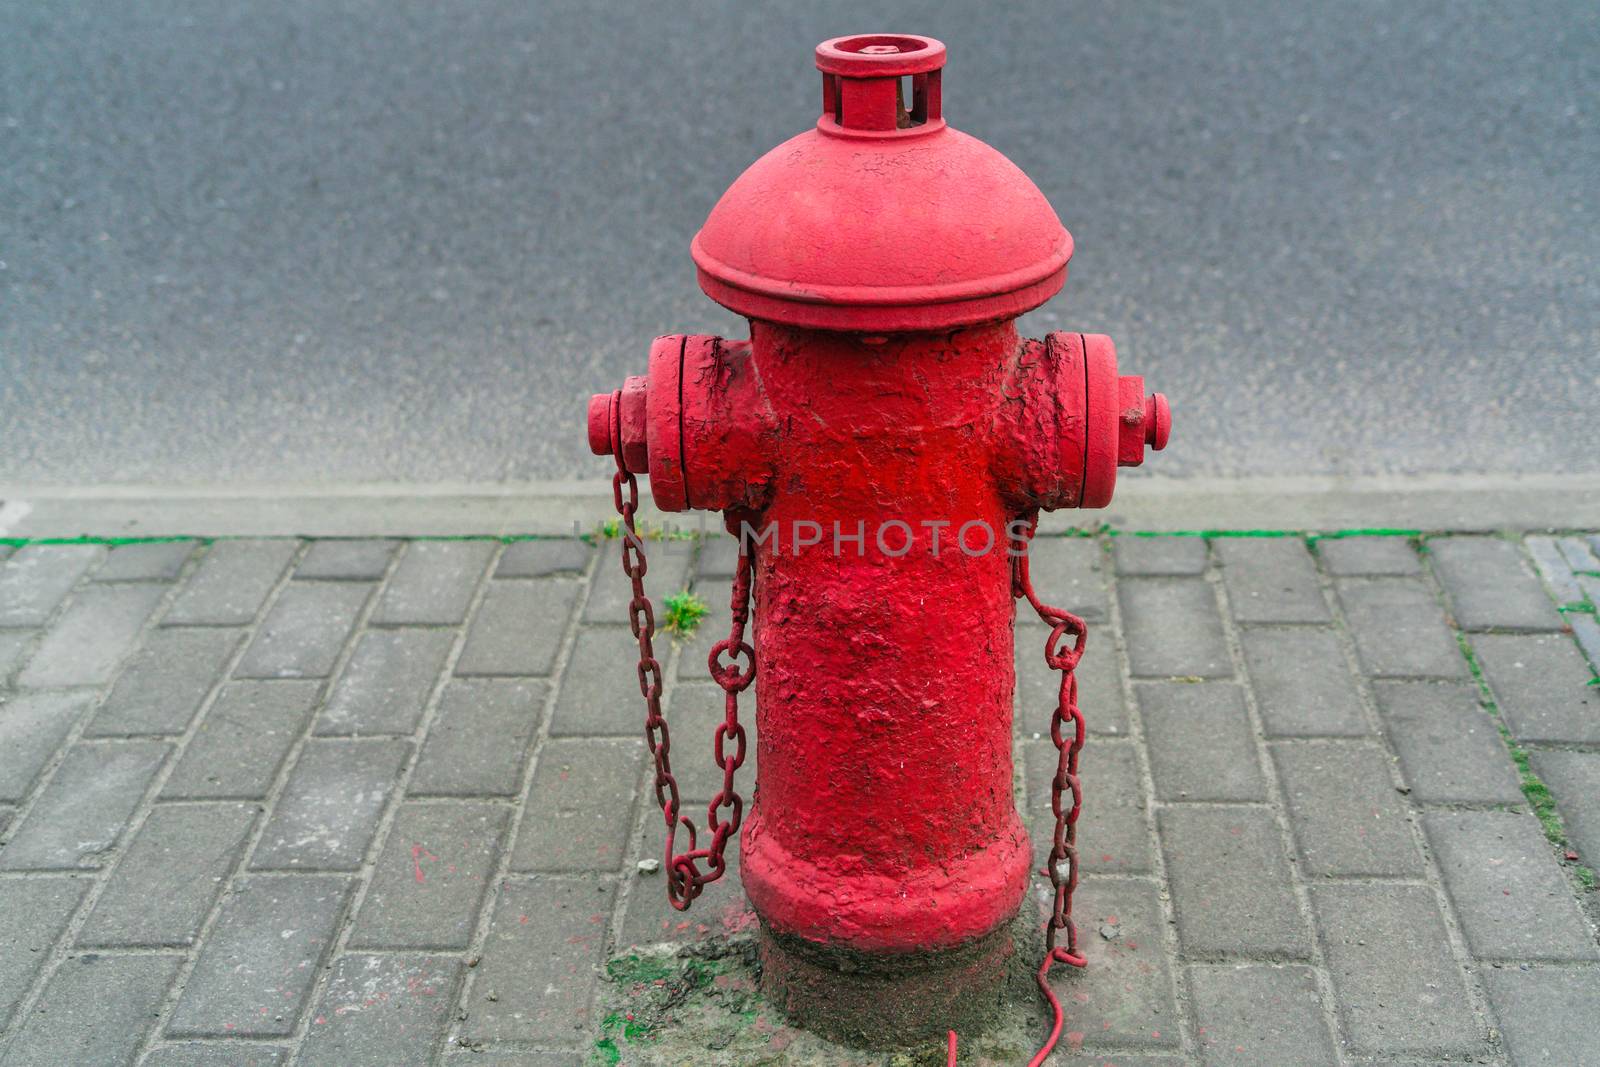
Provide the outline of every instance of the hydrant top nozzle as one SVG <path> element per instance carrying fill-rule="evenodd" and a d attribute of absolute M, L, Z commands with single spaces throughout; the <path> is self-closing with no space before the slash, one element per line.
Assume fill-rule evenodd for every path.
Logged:
<path fill-rule="evenodd" d="M 814 126 L 754 162 L 721 197 L 691 245 L 702 289 L 714 300 L 744 317 L 802 328 L 873 335 L 936 331 L 1016 317 L 1053 297 L 1065 281 L 1073 241 L 1038 187 L 1014 164 L 985 143 L 949 127 L 942 114 L 942 76 L 947 49 L 933 38 L 907 34 L 866 34 L 829 39 L 815 49 L 822 79 L 821 114 Z"/>
<path fill-rule="evenodd" d="M 841 36 L 823 42 L 816 47 L 816 65 L 822 73 L 855 78 L 899 77 L 933 72 L 942 68 L 947 57 L 944 43 L 930 37 L 906 34 L 865 34 Z"/>

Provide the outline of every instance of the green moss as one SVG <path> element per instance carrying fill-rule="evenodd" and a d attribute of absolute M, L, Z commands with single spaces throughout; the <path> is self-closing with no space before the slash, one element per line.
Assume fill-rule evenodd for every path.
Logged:
<path fill-rule="evenodd" d="M 629 955 L 609 960 L 606 965 L 606 972 L 611 981 L 620 984 L 646 984 L 667 979 L 676 975 L 678 971 L 669 961 L 636 955 Z M 620 1016 L 612 1016 L 607 1019 L 620 1019 Z"/>
<path fill-rule="evenodd" d="M 1555 847 L 1565 853 L 1570 847 L 1563 821 L 1550 791 L 1533 770 L 1527 753 L 1510 733 L 1474 652 L 1465 635 L 1457 632 L 1457 641 L 1480 692 L 1480 701 L 1490 715 L 1517 768 L 1522 792 L 1539 822 L 1547 839 Z M 1595 889 L 1594 871 L 1584 866 L 1573 866 L 1577 879 L 1587 892 Z"/>

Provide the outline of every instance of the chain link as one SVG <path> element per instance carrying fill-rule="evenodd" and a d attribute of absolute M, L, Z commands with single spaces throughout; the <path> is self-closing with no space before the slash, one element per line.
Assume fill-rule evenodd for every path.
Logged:
<path fill-rule="evenodd" d="M 1043 647 L 1047 665 L 1061 674 L 1057 704 L 1052 715 L 1050 735 L 1059 757 L 1051 783 L 1051 809 L 1055 819 L 1047 872 L 1054 890 L 1052 913 L 1046 929 L 1046 954 L 1036 975 L 1039 989 L 1054 1010 L 1054 1026 L 1046 1042 L 1029 1064 L 1034 1067 L 1043 1062 L 1058 1040 L 1062 1025 L 1062 1011 L 1048 980 L 1051 969 L 1057 962 L 1084 968 L 1087 959 L 1078 951 L 1076 926 L 1072 917 L 1072 897 L 1078 881 L 1076 830 L 1082 803 L 1082 790 L 1078 772 L 1079 757 L 1086 738 L 1085 720 L 1077 704 L 1077 682 L 1075 670 L 1085 650 L 1087 631 L 1082 618 L 1042 602 L 1032 586 L 1027 553 L 1037 529 L 1038 515 L 1033 513 L 1022 535 L 1013 539 L 1012 595 L 1028 601 L 1043 622 L 1052 627 Z M 1063 930 L 1067 939 L 1064 947 L 1057 943 Z M 1064 808 L 1063 802 L 1070 797 L 1070 806 Z"/>
<path fill-rule="evenodd" d="M 754 646 L 745 639 L 753 566 L 742 541 L 730 604 L 732 621 L 729 636 L 712 647 L 708 659 L 711 676 L 724 691 L 724 720 L 718 725 L 713 738 L 714 759 L 722 774 L 722 787 L 707 807 L 706 826 L 711 836 L 707 847 L 698 847 L 696 826 L 682 813 L 679 788 L 670 765 L 671 736 L 661 709 L 662 668 L 653 651 L 654 610 L 642 584 L 649 565 L 635 522 L 639 499 L 636 477 L 624 467 L 621 457 L 618 395 L 613 396 L 611 419 L 612 450 L 618 461 L 613 480 L 614 505 L 623 523 L 621 565 L 631 584 L 630 625 L 638 644 L 637 676 L 646 707 L 645 738 L 654 763 L 654 792 L 666 826 L 664 857 L 668 900 L 675 909 L 685 911 L 707 885 L 726 874 L 725 848 L 741 824 L 744 804 L 734 785 L 735 772 L 746 758 L 746 733 L 738 718 L 738 695 L 754 681 L 756 666 Z M 687 848 L 679 853 L 675 847 L 680 824 L 687 835 Z M 729 662 L 718 662 L 730 652 Z M 734 751 L 726 751 L 731 738 Z"/>

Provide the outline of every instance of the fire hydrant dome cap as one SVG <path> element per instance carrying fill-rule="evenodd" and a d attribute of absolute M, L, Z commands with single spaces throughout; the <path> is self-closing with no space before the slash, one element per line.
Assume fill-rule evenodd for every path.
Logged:
<path fill-rule="evenodd" d="M 909 35 L 863 35 L 823 42 L 816 63 L 824 75 L 824 111 L 815 128 L 793 138 L 758 159 L 723 194 L 691 246 L 701 286 L 713 300 L 746 317 L 810 328 L 870 332 L 947 328 L 1016 316 L 1049 300 L 1063 285 L 1073 241 L 1040 190 L 1014 163 L 982 141 L 945 126 L 939 87 L 944 45 Z M 901 75 L 913 80 L 915 97 L 908 110 L 901 91 Z"/>

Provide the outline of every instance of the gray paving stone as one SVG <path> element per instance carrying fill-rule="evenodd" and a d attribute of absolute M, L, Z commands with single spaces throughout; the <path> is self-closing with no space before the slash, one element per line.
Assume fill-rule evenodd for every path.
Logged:
<path fill-rule="evenodd" d="M 1211 585 L 1200 579 L 1124 579 L 1118 583 L 1123 613 L 1123 623 L 1131 670 L 1136 677 L 1226 677 L 1233 673 Z"/>
<path fill-rule="evenodd" d="M 697 561 L 697 574 L 702 578 L 724 577 L 729 579 L 735 574 L 739 553 L 739 541 L 734 537 L 720 533 L 711 533 L 701 541 Z"/>
<path fill-rule="evenodd" d="M 456 637 L 447 630 L 396 628 L 364 632 L 319 718 L 314 732 L 320 735 L 412 734 L 420 721 Z"/>
<path fill-rule="evenodd" d="M 1540 751 L 1530 753 L 1533 770 L 1554 794 L 1563 821 L 1573 843 L 1584 859 L 1592 866 L 1600 866 L 1600 805 L 1595 802 L 1600 796 L 1600 752 Z"/>
<path fill-rule="evenodd" d="M 1279 1067 L 1291 1063 L 1325 1064 L 1339 1061 L 1324 1020 L 1315 974 L 1310 968 L 1296 965 L 1222 964 L 1191 966 L 1188 970 L 1189 984 L 1195 1007 L 1199 1051 L 1207 1067 Z"/>
<path fill-rule="evenodd" d="M 169 1037 L 283 1037 L 292 1033 L 335 932 L 349 889 L 349 880 L 339 876 L 256 875 L 235 884 L 214 927 L 210 931 L 168 1023 Z"/>
<path fill-rule="evenodd" d="M 1116 572 L 1120 576 L 1173 577 L 1203 575 L 1208 562 L 1208 547 L 1204 538 L 1187 536 L 1120 536 L 1112 540 Z"/>
<path fill-rule="evenodd" d="M 261 837 L 251 863 L 257 869 L 355 870 L 359 868 L 412 746 L 399 739 L 374 740 L 314 739 L 303 748 Z"/>
<path fill-rule="evenodd" d="M 391 1067 L 396 1064 L 428 1064 L 443 1035 L 462 964 L 459 957 L 412 955 L 403 956 L 355 954 L 338 958 L 295 1062 L 304 1067 Z"/>
<path fill-rule="evenodd" d="M 484 894 L 494 874 L 510 808 L 482 801 L 457 803 L 403 803 L 376 864 L 371 883 L 358 914 L 348 943 L 355 948 L 466 949 L 475 928 Z"/>
<path fill-rule="evenodd" d="M 1593 676 L 1578 649 L 1563 635 L 1484 635 L 1474 635 L 1470 642 L 1499 707 L 1514 737 L 1524 742 L 1600 742 L 1600 687 L 1588 685 Z"/>
<path fill-rule="evenodd" d="M 583 573 L 594 553 L 594 548 L 586 542 L 575 538 L 519 540 L 506 546 L 495 572 L 495 578 L 539 578 L 557 575 L 579 576 Z"/>
<path fill-rule="evenodd" d="M 1538 572 L 1557 603 L 1569 603 L 1583 600 L 1583 593 L 1572 573 L 1571 565 L 1562 552 L 1555 538 L 1547 536 L 1531 536 L 1524 539 L 1524 544 Z"/>
<path fill-rule="evenodd" d="M 48 958 L 52 947 L 85 895 L 91 883 L 86 877 L 51 877 L 47 878 L 7 879 L 0 882 L 0 1031 L 5 1031 L 13 1012 Z"/>
<path fill-rule="evenodd" d="M 73 544 L 57 545 L 24 545 L 0 565 L 0 627 L 32 627 L 44 624 L 80 578 L 104 557 L 105 551 L 102 546 Z"/>
<path fill-rule="evenodd" d="M 1593 615 L 1570 613 L 1567 617 L 1575 639 L 1586 657 L 1594 674 L 1600 678 L 1600 624 Z"/>
<path fill-rule="evenodd" d="M 399 565 L 392 575 L 372 617 L 375 624 L 430 624 L 453 625 L 463 622 L 478 583 L 496 548 L 495 543 L 482 541 L 413 541 L 406 546 Z"/>
<path fill-rule="evenodd" d="M 1349 1044 L 1355 1051 L 1426 1055 L 1471 1055 L 1486 1051 L 1486 1039 L 1474 1017 L 1461 971 L 1452 956 L 1446 932 L 1433 891 L 1421 886 L 1390 884 L 1343 884 L 1312 887 L 1311 894 L 1320 929 L 1326 963 L 1331 974 Z"/>
<path fill-rule="evenodd" d="M 628 606 L 632 598 L 631 584 L 621 569 L 619 540 L 602 542 L 583 618 L 583 622 L 626 623 L 628 616 Z M 645 548 L 648 564 L 645 580 L 646 592 L 658 606 L 665 597 L 686 588 L 695 545 L 688 541 L 646 541 Z"/>
<path fill-rule="evenodd" d="M 22 659 L 23 654 L 32 642 L 36 634 L 31 630 L 0 630 L 0 688 L 4 688 L 7 680 Z"/>
<path fill-rule="evenodd" d="M 438 714 L 430 728 L 408 790 L 413 795 L 461 796 L 466 795 L 513 795 L 518 790 L 532 740 L 536 734 L 546 700 L 547 683 L 538 680 L 493 678 L 452 680 L 444 690 Z"/>
<path fill-rule="evenodd" d="M 1492 716 L 1480 705 L 1478 688 L 1463 683 L 1378 682 L 1373 685 L 1380 713 L 1414 801 L 1425 803 L 1488 803 L 1517 804 L 1522 801 L 1521 784 Z"/>
<path fill-rule="evenodd" d="M 525 804 L 525 812 L 511 860 L 512 870 L 549 872 L 617 870 L 625 860 L 629 823 L 624 814 L 631 811 L 644 755 L 644 743 L 633 740 L 551 740 L 544 745 Z M 702 821 L 698 812 L 692 816 L 698 825 Z"/>
<path fill-rule="evenodd" d="M 162 797 L 172 799 L 263 799 L 313 709 L 320 685 L 313 681 L 228 682 L 211 706 L 164 786 Z"/>
<path fill-rule="evenodd" d="M 381 579 L 387 572 L 398 542 L 391 539 L 327 539 L 313 542 L 300 560 L 295 573 L 295 578 L 308 579 L 375 581 Z"/>
<path fill-rule="evenodd" d="M 185 731 L 219 678 L 240 640 L 240 629 L 201 627 L 193 628 L 162 628 L 150 632 L 86 729 L 86 736 L 176 735 Z"/>
<path fill-rule="evenodd" d="M 92 704 L 93 694 L 52 692 L 9 696 L 0 694 L 0 801 L 17 801 L 23 798 L 70 730 Z"/>
<path fill-rule="evenodd" d="M 447 1051 L 442 1062 L 452 1067 L 582 1067 L 585 1061 L 583 1054 L 576 1052 L 526 1051 L 485 1046 Z"/>
<path fill-rule="evenodd" d="M 1101 545 L 1095 538 L 1043 536 L 1033 539 L 1029 556 L 1030 576 L 1037 593 L 1045 602 L 1078 615 L 1091 624 L 1109 621 L 1109 600 Z M 1017 618 L 1032 617 L 1031 611 L 1023 604 Z"/>
<path fill-rule="evenodd" d="M 114 676 L 118 666 L 136 642 L 143 626 L 164 595 L 167 587 L 148 583 L 92 587 L 79 593 L 51 627 L 17 679 L 22 687 L 41 688 L 107 684 Z"/>
<path fill-rule="evenodd" d="M 140 1067 L 266 1067 L 278 1067 L 287 1062 L 288 1049 L 278 1046 L 265 1045 L 245 1041 L 215 1041 L 211 1042 L 186 1042 L 159 1046 L 145 1056 Z"/>
<path fill-rule="evenodd" d="M 551 732 L 553 736 L 576 735 L 636 736 L 641 733 L 645 713 L 636 673 L 637 647 L 629 629 L 616 627 L 579 628 L 571 656 L 565 669 L 552 717 Z"/>
<path fill-rule="evenodd" d="M 197 546 L 197 542 L 190 540 L 135 543 L 113 546 L 109 551 L 106 561 L 93 575 L 94 581 L 169 581 L 177 578 Z"/>
<path fill-rule="evenodd" d="M 1527 959 L 1600 959 L 1566 880 L 1556 864 L 1539 825 L 1531 814 L 1506 812 L 1434 812 L 1424 818 L 1428 838 L 1469 948 L 1477 957 Z"/>
<path fill-rule="evenodd" d="M 210 545 L 181 593 L 163 619 L 166 625 L 240 625 L 252 620 L 300 547 L 297 541 L 285 539 L 220 540 Z"/>
<path fill-rule="evenodd" d="M 1154 885 L 1141 881 L 1102 877 L 1081 884 L 1074 897 L 1074 915 L 1080 931 L 1079 943 L 1089 962 L 1085 969 L 1058 967 L 1052 972 L 1051 983 L 1064 1008 L 1064 1033 L 1082 1032 L 1084 1050 L 1175 1047 L 1180 1043 L 1180 1026 L 1172 990 L 1169 959 L 1163 941 L 1164 922 Z M 1035 895 L 1044 914 L 1049 905 L 1049 887 L 1035 878 Z M 1108 941 L 1097 933 L 1106 924 L 1119 928 L 1120 936 Z"/>
<path fill-rule="evenodd" d="M 83 953 L 64 960 L 50 979 L 33 1011 L 25 1017 L 3 1060 L 6 1067 L 59 1067 L 64 1063 L 113 1067 L 132 1064 L 146 1032 L 155 1025 L 165 993 L 182 961 L 177 955 L 106 955 Z"/>
<path fill-rule="evenodd" d="M 676 649 L 678 656 L 676 677 L 681 681 L 698 682 L 711 682 L 708 660 L 712 646 L 727 635 L 727 607 L 732 582 L 721 579 L 701 579 L 696 582 L 695 590 L 709 606 L 711 612 L 692 635 L 686 638 L 673 634 L 670 641 L 657 639 L 658 655 L 665 657 L 669 647 Z M 1041 640 L 1045 631 L 1040 629 Z"/>
<path fill-rule="evenodd" d="M 1242 630 L 1241 641 L 1264 729 L 1268 737 L 1301 736 L 1365 736 L 1370 730 L 1358 696 L 1357 686 L 1335 632 L 1324 628 L 1249 628 Z"/>
<path fill-rule="evenodd" d="M 1268 811 L 1256 808 L 1171 806 L 1158 813 L 1162 849 L 1166 860 L 1180 941 L 1187 953 L 1202 955 L 1240 955 L 1260 957 L 1305 958 L 1310 954 L 1310 938 L 1292 891 L 1290 870 L 1277 827 Z"/>
<path fill-rule="evenodd" d="M 1319 583 L 1315 564 L 1304 542 L 1298 538 L 1247 538 L 1219 538 L 1212 544 L 1229 597 L 1230 610 L 1235 619 L 1247 623 L 1316 623 L 1330 621 L 1331 617 Z"/>
<path fill-rule="evenodd" d="M 1078 704 L 1091 734 L 1127 736 L 1129 728 L 1120 675 L 1120 664 L 1112 634 L 1107 630 L 1098 630 L 1091 634 L 1088 648 L 1075 673 L 1078 680 Z M 1050 631 L 1042 626 L 1017 627 L 1014 649 L 1016 677 L 1015 720 L 1018 733 L 1024 737 L 1048 731 L 1050 719 L 1058 700 L 1060 674 L 1049 667 L 1044 658 L 1044 643 Z"/>
<path fill-rule="evenodd" d="M 492 581 L 472 625 L 455 668 L 457 675 L 489 675 L 512 676 L 547 675 L 552 672 L 563 633 L 581 588 L 580 582 L 565 580 L 527 581 Z"/>
<path fill-rule="evenodd" d="M 691 683 L 676 687 L 664 712 L 670 727 L 675 760 L 674 769 L 683 802 L 703 806 L 722 789 L 722 772 L 715 764 L 713 750 L 715 730 L 725 719 L 723 690 L 709 683 Z M 736 772 L 736 785 L 745 795 L 756 778 L 758 766 L 754 708 L 748 689 L 740 700 L 740 720 L 746 731 L 746 757 Z M 637 735 L 643 735 L 643 702 L 640 698 Z M 726 750 L 731 754 L 734 748 L 730 739 Z"/>
<path fill-rule="evenodd" d="M 480 962 L 464 1007 L 468 1015 L 462 1027 L 464 1037 L 476 1042 L 518 1040 L 547 1045 L 586 1044 L 595 1021 L 593 998 L 604 953 L 608 918 L 612 910 L 614 887 L 608 883 L 535 876 L 510 883 L 501 888 Z"/>
<path fill-rule="evenodd" d="M 115 869 L 79 936 L 79 945 L 122 946 L 185 946 L 193 943 L 210 908 L 232 868 L 256 816 L 256 806 L 242 803 L 156 805 Z"/>
<path fill-rule="evenodd" d="M 1413 576 L 1421 573 L 1420 559 L 1410 539 L 1399 536 L 1324 537 L 1316 542 L 1316 552 L 1327 572 L 1335 576 Z"/>
<path fill-rule="evenodd" d="M 1484 969 L 1484 978 L 1501 1033 L 1515 1065 L 1543 1064 L 1591 1067 L 1600 1063 L 1600 980 L 1600 967 L 1537 967 L 1525 971 L 1514 967 Z"/>
<path fill-rule="evenodd" d="M 1373 677 L 1412 677 L 1460 679 L 1467 675 L 1465 662 L 1439 605 L 1421 581 L 1399 578 L 1343 579 L 1338 582 L 1339 596 L 1365 673 Z"/>
<path fill-rule="evenodd" d="M 1391 783 L 1388 758 L 1378 746 L 1367 742 L 1321 741 L 1305 743 L 1278 742 L 1270 746 L 1289 810 L 1290 822 L 1304 869 L 1311 875 L 1404 875 L 1421 873 L 1424 865 L 1407 817 L 1409 809 Z"/>
<path fill-rule="evenodd" d="M 1157 797 L 1166 800 L 1264 800 L 1266 795 L 1243 698 L 1238 686 L 1231 683 L 1138 683 L 1136 689 Z"/>
<path fill-rule="evenodd" d="M 1476 536 L 1439 538 L 1428 542 L 1431 564 L 1447 594 L 1456 623 L 1466 629 L 1559 630 L 1563 622 L 1543 586 L 1516 543 L 1498 538 Z"/>
<path fill-rule="evenodd" d="M 330 672 L 372 588 L 367 583 L 291 582 L 282 592 L 257 631 L 234 673 L 241 678 L 321 678 Z"/>
<path fill-rule="evenodd" d="M 74 746 L 0 853 L 0 869 L 25 870 L 67 869 L 100 866 L 104 854 L 117 843 L 132 813 L 173 746 L 162 742 L 143 741 L 124 744 L 86 743 Z"/>
<path fill-rule="evenodd" d="M 1600 534 L 1592 534 L 1587 537 L 1577 536 L 1565 536 L 1557 539 L 1557 547 L 1574 572 L 1600 572 Z"/>
<path fill-rule="evenodd" d="M 1079 773 L 1085 797 L 1076 832 L 1083 872 L 1137 874 L 1147 873 L 1154 868 L 1151 843 L 1145 820 L 1146 806 L 1139 777 L 1135 748 L 1130 742 L 1093 742 L 1080 754 Z M 1036 864 L 1041 867 L 1047 863 L 1054 823 L 1050 802 L 1051 781 L 1057 766 L 1057 751 L 1048 739 L 1022 743 L 1026 790 L 1025 815 L 1034 844 Z"/>

